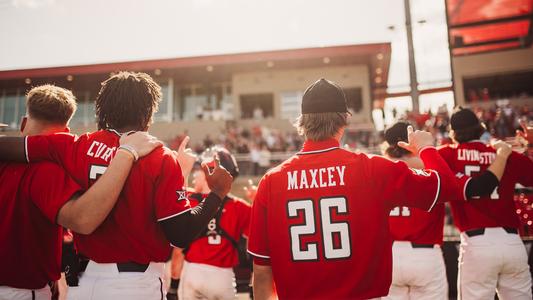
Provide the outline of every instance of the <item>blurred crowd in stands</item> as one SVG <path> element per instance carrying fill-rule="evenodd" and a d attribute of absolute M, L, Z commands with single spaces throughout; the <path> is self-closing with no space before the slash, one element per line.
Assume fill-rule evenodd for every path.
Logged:
<path fill-rule="evenodd" d="M 197 154 L 214 145 L 223 145 L 239 159 L 247 161 L 244 172 L 253 175 L 262 174 L 274 164 L 283 160 L 301 148 L 303 140 L 295 131 L 283 132 L 279 130 L 257 125 L 247 128 L 233 124 L 218 133 L 207 134 L 202 141 L 198 141 L 190 146 Z M 473 107 L 474 111 L 487 127 L 487 131 L 481 138 L 487 142 L 492 138 L 504 139 L 515 136 L 515 130 L 520 129 L 519 119 L 533 120 L 533 112 L 528 105 L 516 107 L 507 104 L 505 105 L 495 105 L 489 108 Z M 419 129 L 423 129 L 432 132 L 436 139 L 437 145 L 451 143 L 448 133 L 449 129 L 449 118 L 451 114 L 444 105 L 436 113 L 429 112 L 421 114 L 414 114 L 410 112 L 403 114 L 395 114 L 395 119 L 406 119 Z M 383 140 L 382 132 L 377 132 L 373 130 L 347 130 L 344 137 L 343 144 L 352 149 L 368 153 L 379 153 L 379 147 Z M 171 149 L 177 149 L 182 140 L 188 133 L 185 132 L 167 143 Z"/>

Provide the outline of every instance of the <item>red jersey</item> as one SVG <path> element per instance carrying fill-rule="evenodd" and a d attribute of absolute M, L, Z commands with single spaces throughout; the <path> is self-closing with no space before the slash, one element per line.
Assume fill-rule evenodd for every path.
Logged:
<path fill-rule="evenodd" d="M 277 292 L 281 299 L 366 299 L 388 295 L 392 272 L 392 253 L 388 219 L 390 210 L 397 206 L 409 206 L 430 210 L 436 203 L 457 196 L 458 191 L 453 174 L 434 148 L 427 148 L 420 154 L 426 166 L 439 171 L 410 170 L 404 162 L 394 162 L 379 156 L 370 157 L 340 149 L 336 139 L 318 142 L 306 141 L 301 152 L 267 173 L 260 182 L 252 210 L 249 245 L 249 253 L 256 257 L 255 264 L 271 264 Z"/>
<path fill-rule="evenodd" d="M 196 239 L 189 247 L 184 258 L 189 262 L 205 264 L 219 267 L 228 268 L 238 265 L 239 262 L 237 249 L 231 240 L 224 236 L 217 233 L 217 225 L 237 243 L 242 235 L 247 237 L 250 220 L 251 208 L 250 204 L 241 199 L 235 198 L 226 198 L 218 223 L 215 218 L 211 220 L 207 227 L 205 234 Z M 196 206 L 199 202 L 194 195 L 198 195 L 203 199 L 208 195 L 194 194 L 189 197 L 192 206 Z"/>
<path fill-rule="evenodd" d="M 165 262 L 170 256 L 171 246 L 158 222 L 188 211 L 190 207 L 183 185 L 184 181 L 178 162 L 172 151 L 167 148 L 158 148 L 134 164 L 117 203 L 105 221 L 90 235 L 75 234 L 75 242 L 79 253 L 98 263 L 112 263 L 133 262 L 145 264 L 151 262 Z M 97 132 L 83 135 L 79 137 L 64 133 L 45 136 L 30 136 L 26 140 L 27 161 L 51 160 L 58 163 L 86 190 L 106 169 L 119 146 L 119 135 L 112 131 L 103 130 Z"/>
<path fill-rule="evenodd" d="M 396 207 L 390 211 L 389 224 L 392 239 L 396 241 L 409 241 L 418 244 L 437 244 L 442 245 L 443 239 L 443 234 L 445 211 L 444 204 L 439 203 L 433 208 L 431 212 L 424 211 L 416 208 L 403 207 Z"/>
<path fill-rule="evenodd" d="M 60 209 L 80 188 L 75 182 L 66 175 L 62 168 L 49 162 L 31 165 L 23 164 L 12 164 L 0 163 L 0 239 L 2 246 L 0 246 L 0 286 L 7 286 L 24 289 L 41 289 L 50 281 L 58 280 L 60 276 L 61 260 L 62 228 L 56 224 L 56 218 Z"/>
<path fill-rule="evenodd" d="M 520 224 L 515 211 L 516 209 L 513 199 L 514 195 L 514 189 L 517 182 L 525 186 L 533 186 L 533 162 L 526 156 L 513 152 L 508 159 L 504 174 L 500 181 L 498 187 L 490 196 L 473 199 L 468 199 L 468 201 L 454 201 L 450 202 L 454 222 L 458 229 L 462 232 L 469 230 L 490 227 L 507 227 L 518 228 Z M 496 157 L 494 148 L 479 141 L 444 146 L 438 150 L 450 167 L 458 176 L 464 175 L 475 177 L 487 169 Z M 466 197 L 463 191 L 463 198 Z"/>

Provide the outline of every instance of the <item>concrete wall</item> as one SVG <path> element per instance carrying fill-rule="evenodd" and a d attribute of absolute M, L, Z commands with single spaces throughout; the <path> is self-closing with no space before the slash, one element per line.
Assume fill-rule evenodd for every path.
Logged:
<path fill-rule="evenodd" d="M 454 57 L 452 61 L 454 78 L 456 102 L 459 105 L 465 105 L 465 98 L 463 84 L 463 79 L 466 78 L 478 77 L 520 71 L 533 70 L 533 47 L 527 49 L 523 49 L 504 51 L 473 55 Z"/>

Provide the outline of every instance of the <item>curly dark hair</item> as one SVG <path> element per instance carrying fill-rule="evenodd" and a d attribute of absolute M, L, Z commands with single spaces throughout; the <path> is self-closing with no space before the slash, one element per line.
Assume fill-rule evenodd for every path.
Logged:
<path fill-rule="evenodd" d="M 110 128 L 119 129 L 131 127 L 137 130 L 146 130 L 151 123 L 153 115 L 157 110 L 162 98 L 161 88 L 147 73 L 119 72 L 103 82 L 102 86 L 96 99 L 96 110 L 98 129 L 105 129 Z"/>

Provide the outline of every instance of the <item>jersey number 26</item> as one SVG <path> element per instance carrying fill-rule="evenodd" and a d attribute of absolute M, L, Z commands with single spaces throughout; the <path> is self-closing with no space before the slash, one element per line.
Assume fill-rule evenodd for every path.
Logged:
<path fill-rule="evenodd" d="M 321 222 L 321 243 L 323 247 L 325 259 L 339 259 L 351 257 L 351 241 L 349 225 L 347 222 L 336 222 L 332 221 L 332 211 L 335 210 L 337 215 L 345 215 L 348 213 L 347 206 L 347 200 L 343 197 L 329 197 L 319 199 L 319 206 L 317 214 L 320 219 L 316 222 Z M 318 260 L 318 243 L 314 242 L 302 243 L 302 238 L 308 236 L 315 236 L 317 232 L 315 221 L 315 212 L 313 200 L 309 199 L 302 200 L 291 200 L 287 202 L 288 215 L 289 219 L 297 218 L 303 214 L 303 224 L 291 225 L 289 229 L 292 257 L 294 261 L 313 261 Z M 338 237 L 338 242 L 335 247 L 334 238 Z"/>

